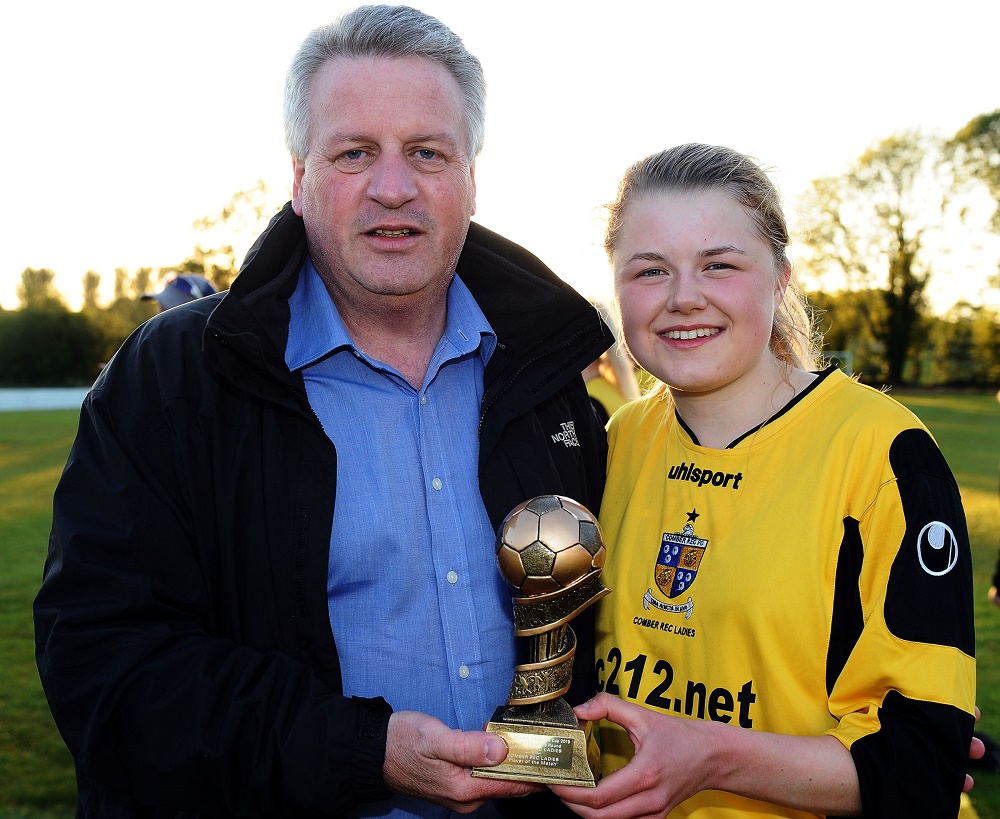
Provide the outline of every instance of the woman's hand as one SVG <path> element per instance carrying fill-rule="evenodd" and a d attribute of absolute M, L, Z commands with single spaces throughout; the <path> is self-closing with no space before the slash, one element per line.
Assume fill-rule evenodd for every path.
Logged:
<path fill-rule="evenodd" d="M 594 789 L 566 786 L 552 786 L 552 790 L 574 811 L 582 816 L 609 819 L 660 817 L 702 790 L 720 790 L 766 802 L 822 814 L 857 815 L 861 809 L 857 773 L 850 752 L 832 736 L 802 737 L 752 731 L 720 722 L 682 718 L 656 712 L 606 694 L 600 694 L 574 711 L 582 720 L 606 720 L 624 727 L 636 749 L 633 758 L 623 767 L 602 779 Z"/>

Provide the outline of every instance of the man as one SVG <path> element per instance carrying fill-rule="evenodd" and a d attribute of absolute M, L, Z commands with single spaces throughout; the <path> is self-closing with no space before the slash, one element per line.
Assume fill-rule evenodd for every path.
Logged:
<path fill-rule="evenodd" d="M 496 810 L 494 798 L 521 796 L 538 786 L 470 777 L 470 766 L 496 764 L 507 752 L 497 737 L 479 730 L 506 696 L 515 661 L 509 596 L 493 561 L 494 530 L 514 505 L 537 494 L 564 494 L 598 511 L 606 448 L 579 372 L 613 340 L 593 309 L 525 250 L 470 222 L 475 206 L 474 161 L 482 145 L 484 84 L 479 63 L 441 22 L 406 7 L 364 7 L 306 38 L 290 70 L 286 93 L 286 131 L 293 160 L 293 198 L 256 242 L 231 290 L 164 313 L 136 332 L 100 377 L 84 405 L 78 436 L 55 497 L 49 557 L 35 607 L 39 670 L 56 721 L 77 762 L 80 816 L 425 814 Z M 581 645 L 575 683 L 586 696 L 592 684 L 589 652 Z"/>
<path fill-rule="evenodd" d="M 185 303 L 216 293 L 217 289 L 204 276 L 193 274 L 184 274 L 170 278 L 159 293 L 144 293 L 141 297 L 142 301 L 152 300 L 156 301 L 160 312 L 164 311 Z"/>

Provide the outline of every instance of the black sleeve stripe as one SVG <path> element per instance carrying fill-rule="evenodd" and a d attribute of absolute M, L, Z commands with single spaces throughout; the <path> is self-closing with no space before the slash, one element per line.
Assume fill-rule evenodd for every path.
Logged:
<path fill-rule="evenodd" d="M 859 581 L 863 558 L 863 550 L 858 521 L 852 518 L 844 518 L 844 534 L 839 553 L 836 573 L 829 648 L 827 656 L 826 679 L 827 694 L 830 694 L 861 634 L 864 627 L 863 611 L 860 595 Z"/>
<path fill-rule="evenodd" d="M 858 773 L 864 817 L 920 819 L 924 817 L 934 818 L 957 815 L 967 766 L 967 759 L 975 718 L 954 706 L 911 700 L 891 690 L 879 710 L 881 726 L 877 732 L 855 740 L 850 749 Z"/>

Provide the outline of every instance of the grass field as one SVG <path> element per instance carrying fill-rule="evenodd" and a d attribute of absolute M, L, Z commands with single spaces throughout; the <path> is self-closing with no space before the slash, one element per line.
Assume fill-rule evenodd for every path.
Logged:
<path fill-rule="evenodd" d="M 75 433 L 77 411 L 0 412 L 0 658 L 0 819 L 59 819 L 72 816 L 75 797 L 72 761 L 55 728 L 43 698 L 34 663 L 30 606 L 41 576 L 51 512 L 51 495 Z M 1000 454 L 1000 406 L 993 395 L 896 392 L 895 397 L 913 409 L 933 431 L 953 469 L 963 492 L 974 553 L 978 672 L 978 702 L 984 714 L 981 729 L 1000 739 L 1000 611 L 987 602 L 986 593 L 1000 546 L 1000 508 L 997 485 Z M 978 774 L 973 799 L 982 819 L 1000 819 L 1000 774 Z"/>

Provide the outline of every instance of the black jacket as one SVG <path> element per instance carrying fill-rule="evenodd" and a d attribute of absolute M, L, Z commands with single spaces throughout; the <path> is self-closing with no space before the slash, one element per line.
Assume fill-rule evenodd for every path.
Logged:
<path fill-rule="evenodd" d="M 41 679 L 58 726 L 77 763 L 80 816 L 253 815 L 342 815 L 355 804 L 387 796 L 382 777 L 388 709 L 380 703 L 342 697 L 337 651 L 328 619 L 326 584 L 337 454 L 308 404 L 302 378 L 284 365 L 290 297 L 307 250 L 302 222 L 286 205 L 254 246 L 231 290 L 161 314 L 137 330 L 108 365 L 83 404 L 79 431 L 57 489 L 44 581 L 35 602 L 37 658 Z M 539 494 L 567 494 L 597 512 L 603 487 L 606 445 L 579 373 L 611 343 L 611 336 L 591 306 L 523 249 L 473 224 L 457 269 L 499 337 L 486 371 L 480 429 L 480 487 L 494 526 L 519 502 Z M 591 652 L 582 644 L 574 684 L 584 697 L 592 692 Z"/>

